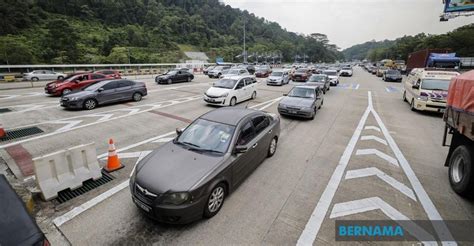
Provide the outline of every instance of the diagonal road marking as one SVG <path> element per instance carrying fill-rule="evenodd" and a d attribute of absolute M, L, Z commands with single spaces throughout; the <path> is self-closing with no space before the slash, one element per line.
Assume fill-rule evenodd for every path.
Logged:
<path fill-rule="evenodd" d="M 363 129 L 366 130 L 374 130 L 380 132 L 381 132 L 380 128 L 375 126 L 367 126 Z"/>
<path fill-rule="evenodd" d="M 359 149 L 356 151 L 356 155 L 375 155 L 389 162 L 389 163 L 398 167 L 399 166 L 398 161 L 394 158 L 376 149 Z"/>
<path fill-rule="evenodd" d="M 370 135 L 366 136 L 362 136 L 360 140 L 373 140 L 385 145 L 387 145 L 387 142 L 383 139 L 380 138 L 376 136 Z"/>

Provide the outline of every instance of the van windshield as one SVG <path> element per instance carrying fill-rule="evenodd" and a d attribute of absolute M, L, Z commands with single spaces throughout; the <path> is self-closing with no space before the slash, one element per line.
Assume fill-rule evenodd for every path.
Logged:
<path fill-rule="evenodd" d="M 443 90 L 447 91 L 449 87 L 450 83 L 450 80 L 429 79 L 428 79 L 424 79 L 422 82 L 421 87 L 421 89 L 430 90 Z"/>

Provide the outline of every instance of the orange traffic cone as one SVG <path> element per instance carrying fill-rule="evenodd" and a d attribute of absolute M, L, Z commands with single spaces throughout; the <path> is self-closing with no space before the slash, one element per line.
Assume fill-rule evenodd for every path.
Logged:
<path fill-rule="evenodd" d="M 0 138 L 2 138 L 6 136 L 6 133 L 4 129 L 2 124 L 0 124 Z"/>
<path fill-rule="evenodd" d="M 117 170 L 123 168 L 124 166 L 120 164 L 120 161 L 117 154 L 116 149 L 114 144 L 113 139 L 109 139 L 109 143 L 108 156 L 107 164 L 104 168 L 104 170 L 108 172 L 112 172 Z"/>

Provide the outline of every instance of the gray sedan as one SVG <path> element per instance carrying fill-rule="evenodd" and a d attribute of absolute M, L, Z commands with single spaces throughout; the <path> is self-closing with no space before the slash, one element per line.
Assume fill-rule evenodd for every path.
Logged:
<path fill-rule="evenodd" d="M 322 87 L 323 94 L 327 94 L 325 93 L 330 90 L 330 82 L 328 76 L 324 74 L 313 74 L 306 83 L 306 85 L 314 86 L 318 86 Z"/>
<path fill-rule="evenodd" d="M 155 150 L 138 163 L 132 172 L 130 186 L 133 202 L 150 217 L 162 222 L 177 224 L 188 223 L 203 217 L 209 218 L 218 213 L 222 206 L 226 197 L 240 185 L 267 157 L 271 157 L 276 151 L 280 128 L 280 120 L 278 116 L 251 109 L 231 107 L 213 110 L 201 116 L 182 131 L 177 129 L 178 137 Z"/>
<path fill-rule="evenodd" d="M 288 94 L 284 94 L 285 97 L 281 100 L 278 106 L 278 112 L 282 115 L 294 116 L 313 119 L 315 117 L 317 110 L 321 108 L 323 104 L 323 95 L 322 91 L 319 86 L 295 86 Z"/>
<path fill-rule="evenodd" d="M 108 80 L 95 83 L 84 88 L 80 91 L 70 93 L 62 97 L 60 101 L 60 106 L 67 108 L 82 108 L 91 110 L 100 105 L 122 101 L 140 101 L 142 97 L 147 95 L 147 91 L 145 83 L 121 79 L 122 80 Z"/>

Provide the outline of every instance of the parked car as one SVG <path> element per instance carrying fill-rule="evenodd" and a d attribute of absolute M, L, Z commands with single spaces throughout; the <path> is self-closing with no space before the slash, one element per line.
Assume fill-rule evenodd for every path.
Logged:
<path fill-rule="evenodd" d="M 138 163 L 132 172 L 130 180 L 130 188 L 133 201 L 141 211 L 158 221 L 173 224 L 185 224 L 203 218 L 211 218 L 219 212 L 226 200 L 227 196 L 235 190 L 266 158 L 274 155 L 276 151 L 280 133 L 280 120 L 278 116 L 257 110 L 233 107 L 216 109 L 201 116 L 183 130 L 177 130 L 178 137 L 155 150 Z"/>
<path fill-rule="evenodd" d="M 50 95 L 59 96 L 68 94 L 75 90 L 78 90 L 85 87 L 103 80 L 109 80 L 111 79 L 102 74 L 94 73 L 85 73 L 83 74 L 79 74 L 68 77 L 61 81 L 56 81 L 46 84 L 45 89 L 45 93 Z"/>
<path fill-rule="evenodd" d="M 401 82 L 402 80 L 402 75 L 400 71 L 399 70 L 391 69 L 389 70 L 388 70 L 384 73 L 383 78 L 382 76 L 383 81 L 392 81 Z"/>
<path fill-rule="evenodd" d="M 299 82 L 306 82 L 309 77 L 310 77 L 312 73 L 309 69 L 305 68 L 298 68 L 294 73 L 292 77 L 292 81 Z"/>
<path fill-rule="evenodd" d="M 34 245 L 49 246 L 50 244 L 44 234 L 30 215 L 23 202 L 11 186 L 3 174 L 0 174 L 0 195 L 1 199 L 0 206 L 0 245 Z"/>
<path fill-rule="evenodd" d="M 97 73 L 102 74 L 109 78 L 120 79 L 121 79 L 121 75 L 120 71 L 116 70 L 99 70 L 94 73 Z"/>
<path fill-rule="evenodd" d="M 244 68 L 232 68 L 228 70 L 224 70 L 223 74 L 219 77 L 221 78 L 237 76 L 242 75 L 250 75 L 250 73 Z"/>
<path fill-rule="evenodd" d="M 306 85 L 311 86 L 318 86 L 322 88 L 323 94 L 330 90 L 330 84 L 328 76 L 324 74 L 313 74 L 308 80 L 306 83 Z"/>
<path fill-rule="evenodd" d="M 107 80 L 95 83 L 86 87 L 81 91 L 73 92 L 62 97 L 60 101 L 60 106 L 67 108 L 83 109 L 91 110 L 97 107 L 97 106 L 121 101 L 140 101 L 142 97 L 147 95 L 147 89 L 145 83 L 122 79 L 118 80 Z"/>
<path fill-rule="evenodd" d="M 269 85 L 280 85 L 288 84 L 290 79 L 289 76 L 290 78 L 288 71 L 286 70 L 274 70 L 267 79 L 266 84 Z"/>
<path fill-rule="evenodd" d="M 156 76 L 154 81 L 158 84 L 171 84 L 175 82 L 190 82 L 194 79 L 194 75 L 188 71 L 184 70 L 176 69 L 178 70 L 170 70 L 164 74 Z"/>
<path fill-rule="evenodd" d="M 225 106 L 233 106 L 238 103 L 250 99 L 255 99 L 257 95 L 256 84 L 255 86 L 256 80 L 253 76 L 245 75 L 247 76 L 237 76 L 225 78 L 218 81 L 210 88 L 204 93 L 204 101 L 209 104 Z"/>
<path fill-rule="evenodd" d="M 208 75 L 208 71 L 209 71 L 215 68 L 215 66 L 207 66 L 209 67 L 205 67 L 203 70 L 203 74 L 205 75 Z"/>
<path fill-rule="evenodd" d="M 323 73 L 324 74 L 328 76 L 330 83 L 331 86 L 337 86 L 339 83 L 339 75 L 337 71 L 335 70 L 324 70 Z"/>
<path fill-rule="evenodd" d="M 353 73 L 353 71 L 351 67 L 342 67 L 342 68 L 339 74 L 341 75 L 339 76 L 343 76 L 352 77 Z"/>
<path fill-rule="evenodd" d="M 320 87 L 310 86 L 295 86 L 288 94 L 284 94 L 285 97 L 281 100 L 278 106 L 278 112 L 282 115 L 294 116 L 313 119 L 315 117 L 317 110 L 321 108 L 323 104 L 323 95 L 322 91 Z"/>
<path fill-rule="evenodd" d="M 23 80 L 37 81 L 40 80 L 60 80 L 64 79 L 67 75 L 63 73 L 60 73 L 49 70 L 35 70 L 33 71 L 28 73 L 24 73 L 23 76 Z"/>
<path fill-rule="evenodd" d="M 251 75 L 255 74 L 255 72 L 256 70 L 254 65 L 250 64 L 242 64 L 237 67 L 242 68 L 248 69 L 247 70 Z"/>
<path fill-rule="evenodd" d="M 376 71 L 376 73 L 375 73 L 377 77 L 383 77 L 384 73 L 389 69 L 385 67 L 379 67 Z"/>
<path fill-rule="evenodd" d="M 272 71 L 270 67 L 268 66 L 259 66 L 256 70 L 255 72 L 255 76 L 259 78 L 264 78 L 268 77 L 271 73 Z"/>
<path fill-rule="evenodd" d="M 222 75 L 223 71 L 227 70 L 231 68 L 231 66 L 217 66 L 213 69 L 208 71 L 208 77 L 211 78 L 218 78 Z"/>

